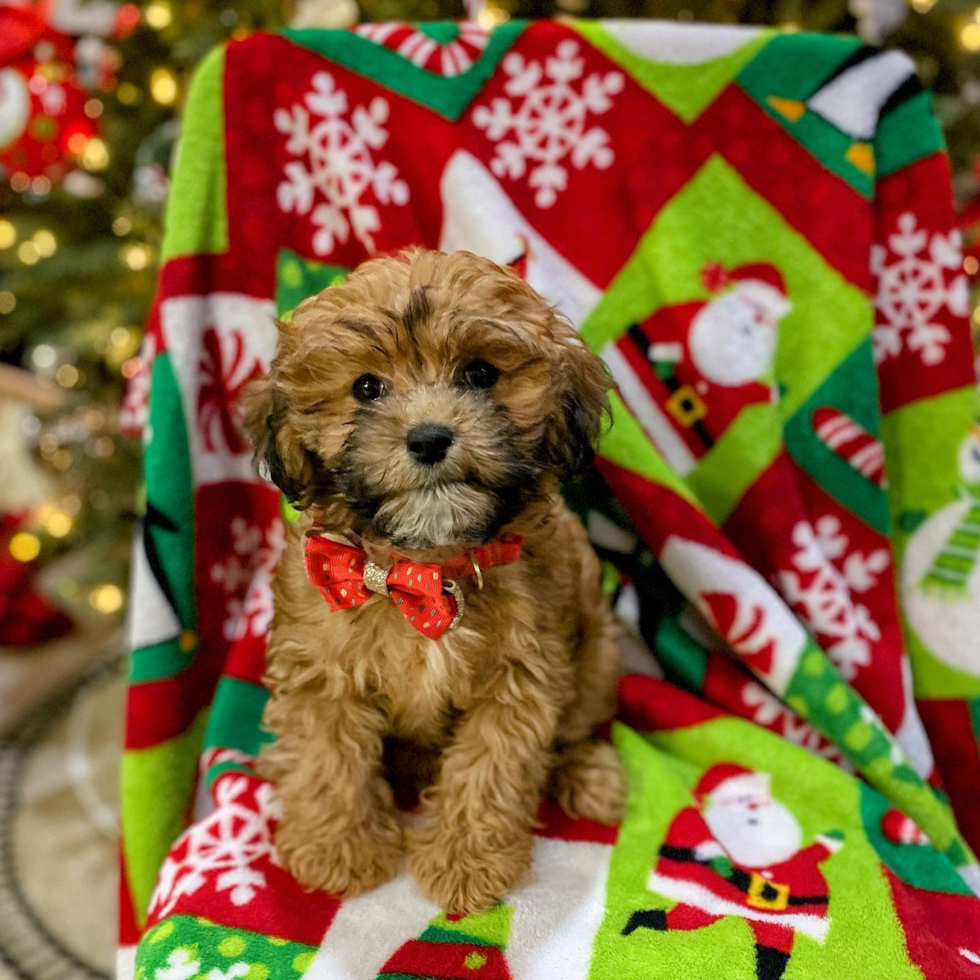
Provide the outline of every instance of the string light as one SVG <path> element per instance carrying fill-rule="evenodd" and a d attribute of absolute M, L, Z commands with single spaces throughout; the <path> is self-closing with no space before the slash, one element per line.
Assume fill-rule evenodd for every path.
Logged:
<path fill-rule="evenodd" d="M 55 380 L 61 387 L 70 388 L 78 384 L 80 374 L 78 370 L 74 365 L 68 364 L 61 364 L 55 372 Z"/>
<path fill-rule="evenodd" d="M 131 231 L 132 223 L 128 217 L 122 216 L 115 218 L 112 224 L 113 233 L 119 236 L 125 236 Z"/>
<path fill-rule="evenodd" d="M 151 96 L 156 102 L 162 105 L 171 105 L 176 101 L 179 89 L 176 78 L 172 72 L 166 67 L 161 67 L 154 70 L 151 74 L 149 84 Z"/>
<path fill-rule="evenodd" d="M 35 367 L 41 370 L 47 370 L 53 367 L 57 358 L 57 353 L 54 347 L 48 344 L 40 344 L 31 351 L 31 359 Z"/>
<path fill-rule="evenodd" d="M 75 132 L 67 139 L 67 147 L 70 152 L 76 156 L 81 156 L 84 152 L 90 138 L 83 132 Z"/>
<path fill-rule="evenodd" d="M 88 600 L 93 609 L 100 613 L 108 615 L 118 611 L 123 607 L 124 597 L 121 588 L 111 583 L 106 583 L 97 586 L 89 592 Z"/>
<path fill-rule="evenodd" d="M 959 37 L 962 47 L 971 52 L 980 51 L 980 23 L 973 19 L 961 28 Z"/>
<path fill-rule="evenodd" d="M 0 219 L 0 249 L 6 249 L 11 247 L 16 243 L 17 237 L 16 227 L 9 221 L 5 219 Z"/>
<path fill-rule="evenodd" d="M 929 12 L 934 7 L 937 0 L 910 0 L 910 3 L 913 9 L 918 13 L 923 14 Z"/>
<path fill-rule="evenodd" d="M 125 81 L 120 83 L 116 90 L 116 97 L 122 104 L 130 106 L 136 105 L 141 100 L 141 94 L 140 90 L 136 85 L 129 81 Z"/>
<path fill-rule="evenodd" d="M 97 98 L 89 98 L 84 105 L 84 112 L 87 117 L 94 119 L 98 118 L 102 115 L 104 107 L 102 101 Z"/>
<path fill-rule="evenodd" d="M 172 10 L 169 3 L 164 0 L 154 0 L 144 9 L 144 18 L 147 24 L 155 30 L 162 30 L 169 26 L 172 22 L 173 17 Z"/>
<path fill-rule="evenodd" d="M 963 261 L 963 268 L 965 273 L 969 276 L 975 275 L 980 269 L 980 262 L 975 256 L 966 256 Z"/>
<path fill-rule="evenodd" d="M 21 243 L 17 251 L 18 257 L 22 263 L 29 266 L 37 263 L 40 259 L 40 255 L 34 242 L 29 240 Z"/>
<path fill-rule="evenodd" d="M 80 162 L 85 169 L 97 171 L 104 170 L 109 164 L 109 151 L 104 141 L 97 137 L 91 137 L 87 142 L 80 156 Z"/>
<path fill-rule="evenodd" d="M 42 228 L 35 232 L 32 237 L 32 241 L 39 255 L 44 258 L 52 256 L 57 251 L 57 242 L 55 237 L 50 230 Z"/>
<path fill-rule="evenodd" d="M 51 503 L 44 503 L 35 508 L 34 517 L 49 535 L 55 538 L 64 538 L 69 534 L 73 526 L 73 518 L 66 510 Z"/>
<path fill-rule="evenodd" d="M 10 539 L 8 546 L 11 556 L 16 560 L 22 562 L 31 562 L 39 555 L 41 548 L 40 541 L 36 535 L 26 532 L 19 532 Z"/>
<path fill-rule="evenodd" d="M 29 189 L 31 181 L 30 177 L 25 172 L 17 171 L 10 176 L 9 183 L 12 190 L 17 193 L 25 192 Z"/>
<path fill-rule="evenodd" d="M 8 290 L 2 290 L 0 293 L 0 314 L 9 314 L 16 308 L 16 298 L 14 294 Z"/>
<path fill-rule="evenodd" d="M 510 15 L 506 10 L 495 4 L 487 2 L 481 7 L 477 15 L 477 19 L 480 26 L 488 30 L 492 29 L 497 25 L 505 22 L 509 19 Z"/>
<path fill-rule="evenodd" d="M 130 244 L 125 246 L 121 250 L 121 258 L 124 264 L 130 269 L 134 271 L 140 271 L 146 269 L 150 262 L 151 256 L 150 250 L 147 246 L 140 244 Z"/>
<path fill-rule="evenodd" d="M 51 182 L 48 177 L 41 175 L 31 179 L 30 188 L 32 193 L 38 196 L 43 196 L 49 193 L 51 189 Z"/>

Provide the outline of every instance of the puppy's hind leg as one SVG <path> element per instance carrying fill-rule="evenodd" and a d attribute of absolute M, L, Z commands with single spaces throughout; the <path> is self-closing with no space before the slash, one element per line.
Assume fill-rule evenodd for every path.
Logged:
<path fill-rule="evenodd" d="M 570 817 L 588 819 L 605 824 L 616 824 L 621 820 L 626 789 L 625 775 L 615 749 L 607 742 L 594 738 L 594 732 L 614 715 L 617 684 L 622 672 L 621 629 L 606 598 L 598 594 L 599 566 L 593 551 L 585 544 L 579 612 L 579 636 L 575 662 L 576 672 L 575 699 L 565 710 L 559 730 L 557 747 L 547 791 Z"/>
<path fill-rule="evenodd" d="M 626 786 L 624 771 L 615 749 L 610 743 L 599 740 L 588 740 L 558 748 L 548 787 L 548 794 L 557 801 L 566 814 L 573 818 L 583 818 L 604 824 L 617 825 L 622 819 Z"/>

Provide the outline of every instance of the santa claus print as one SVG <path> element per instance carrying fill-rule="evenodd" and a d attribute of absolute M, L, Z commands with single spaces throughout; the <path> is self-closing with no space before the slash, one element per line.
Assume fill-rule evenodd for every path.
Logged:
<path fill-rule="evenodd" d="M 697 805 L 683 808 L 671 823 L 648 884 L 651 890 L 678 903 L 670 910 L 644 909 L 633 912 L 621 933 L 627 937 L 641 929 L 661 931 L 701 929 L 729 915 L 746 921 L 755 940 L 757 980 L 780 980 L 786 970 L 797 933 L 823 944 L 829 928 L 827 884 L 818 866 L 844 845 L 841 832 L 824 833 L 804 849 L 800 825 L 788 808 L 772 797 L 769 774 L 726 763 L 715 765 L 705 772 L 695 790 Z"/>
<path fill-rule="evenodd" d="M 616 376 L 621 391 L 638 418 L 665 415 L 696 458 L 705 453 L 746 405 L 773 400 L 772 370 L 780 321 L 791 309 L 782 276 L 774 266 L 758 262 L 728 270 L 716 263 L 708 263 L 702 271 L 702 280 L 710 298 L 663 307 L 646 320 L 632 326 L 616 344 L 618 355 L 610 359 L 614 374 L 630 373 L 630 378 Z"/>

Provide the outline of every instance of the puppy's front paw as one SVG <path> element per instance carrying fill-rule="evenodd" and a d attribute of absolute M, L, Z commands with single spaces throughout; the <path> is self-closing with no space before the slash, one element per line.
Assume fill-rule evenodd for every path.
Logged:
<path fill-rule="evenodd" d="M 327 838 L 313 834 L 300 822 L 284 820 L 277 830 L 275 842 L 276 854 L 281 865 L 301 884 L 310 889 L 318 889 L 349 898 L 369 890 L 392 879 L 396 875 L 403 846 L 402 830 L 394 814 L 382 813 L 369 821 Z"/>
<path fill-rule="evenodd" d="M 519 883 L 530 867 L 533 840 L 530 833 L 515 833 L 502 841 L 461 831 L 432 831 L 409 831 L 410 868 L 424 894 L 446 911 L 474 914 L 488 910 L 506 893 Z"/>

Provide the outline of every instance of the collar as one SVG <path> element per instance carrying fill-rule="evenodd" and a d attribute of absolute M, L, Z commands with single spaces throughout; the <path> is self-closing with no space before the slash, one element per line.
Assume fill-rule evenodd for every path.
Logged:
<path fill-rule="evenodd" d="M 410 625 L 436 640 L 447 629 L 455 628 L 463 614 L 465 604 L 462 592 L 456 579 L 475 576 L 478 588 L 483 588 L 483 571 L 490 567 L 514 563 L 520 556 L 523 540 L 519 535 L 506 534 L 495 540 L 475 547 L 440 563 L 419 562 L 393 553 L 385 564 L 370 560 L 356 535 L 339 538 L 314 525 L 305 535 L 304 552 L 307 574 L 311 582 L 319 588 L 332 611 L 360 606 L 375 594 L 390 596 Z"/>

